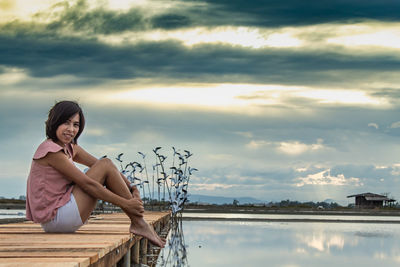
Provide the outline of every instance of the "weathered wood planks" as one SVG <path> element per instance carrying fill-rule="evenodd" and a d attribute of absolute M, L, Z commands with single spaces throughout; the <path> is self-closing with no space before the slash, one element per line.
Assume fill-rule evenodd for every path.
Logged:
<path fill-rule="evenodd" d="M 0 225 L 0 267 L 28 266 L 32 267 L 41 266 L 75 266 L 79 267 L 88 266 L 115 266 L 125 255 L 129 255 L 133 246 L 136 251 L 140 244 L 142 238 L 129 233 L 130 220 L 124 213 L 116 213 L 114 214 L 103 214 L 92 217 L 82 228 L 75 233 L 65 234 L 45 233 L 39 225 L 31 222 L 24 222 L 5 224 Z M 145 220 L 158 229 L 162 228 L 169 220 L 169 212 L 146 212 L 144 216 Z M 148 242 L 142 242 L 142 253 L 148 250 L 143 244 Z"/>

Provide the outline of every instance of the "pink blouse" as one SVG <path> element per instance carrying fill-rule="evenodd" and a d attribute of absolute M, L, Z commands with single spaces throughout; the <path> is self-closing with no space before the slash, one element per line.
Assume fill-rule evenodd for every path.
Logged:
<path fill-rule="evenodd" d="M 50 139 L 48 139 L 41 144 L 40 144 L 34 155 L 27 183 L 26 210 L 26 219 L 39 223 L 43 223 L 49 221 L 55 217 L 58 208 L 66 204 L 70 199 L 70 195 L 73 189 L 73 183 L 65 176 L 51 166 L 45 166 L 38 163 L 34 160 L 43 158 L 50 152 L 57 152 L 63 150 L 69 157 L 69 159 L 72 163 L 73 152 L 73 148 L 71 144 L 67 145 L 66 149 L 57 144 Z"/>

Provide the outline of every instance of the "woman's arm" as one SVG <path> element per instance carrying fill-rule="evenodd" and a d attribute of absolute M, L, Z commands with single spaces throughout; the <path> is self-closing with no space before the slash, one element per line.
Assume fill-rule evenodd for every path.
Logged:
<path fill-rule="evenodd" d="M 82 164 L 88 167 L 90 167 L 94 165 L 94 163 L 98 160 L 95 157 L 86 151 L 81 147 L 78 145 L 73 145 L 74 154 L 73 156 L 73 160 L 78 163 Z"/>
<path fill-rule="evenodd" d="M 48 164 L 63 174 L 90 195 L 96 199 L 100 199 L 118 206 L 126 210 L 132 210 L 130 206 L 130 201 L 114 193 L 106 188 L 101 184 L 88 176 L 79 170 L 74 164 L 69 161 L 67 157 L 63 152 L 60 151 L 55 153 L 48 153 L 46 157 L 45 157 Z M 142 215 L 139 211 L 137 215 Z"/>

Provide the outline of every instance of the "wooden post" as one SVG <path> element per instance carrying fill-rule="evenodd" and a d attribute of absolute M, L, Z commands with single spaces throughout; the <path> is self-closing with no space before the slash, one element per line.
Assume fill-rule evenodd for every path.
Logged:
<path fill-rule="evenodd" d="M 128 249 L 126 254 L 123 256 L 123 260 L 122 265 L 124 267 L 130 267 L 131 265 L 131 251 L 132 250 Z"/>
<path fill-rule="evenodd" d="M 140 241 L 140 247 L 141 261 L 139 261 L 143 264 L 147 264 L 148 244 L 148 240 L 146 238 L 142 238 Z"/>
<path fill-rule="evenodd" d="M 139 264 L 140 262 L 140 240 L 135 239 L 137 240 L 136 241 L 132 248 L 133 252 L 132 250 L 131 257 L 131 261 L 135 264 Z"/>
<path fill-rule="evenodd" d="M 155 224 L 155 231 L 158 233 L 156 234 L 160 234 L 161 230 L 160 223 L 158 220 Z"/>

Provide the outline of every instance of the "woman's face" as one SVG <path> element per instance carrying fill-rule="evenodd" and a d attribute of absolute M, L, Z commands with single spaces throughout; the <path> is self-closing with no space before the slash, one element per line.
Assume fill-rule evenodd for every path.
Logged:
<path fill-rule="evenodd" d="M 56 129 L 56 134 L 58 142 L 57 143 L 63 146 L 67 144 L 72 142 L 78 132 L 80 125 L 80 120 L 79 113 L 77 113 L 71 117 L 64 123 L 58 126 L 57 131 Z"/>

